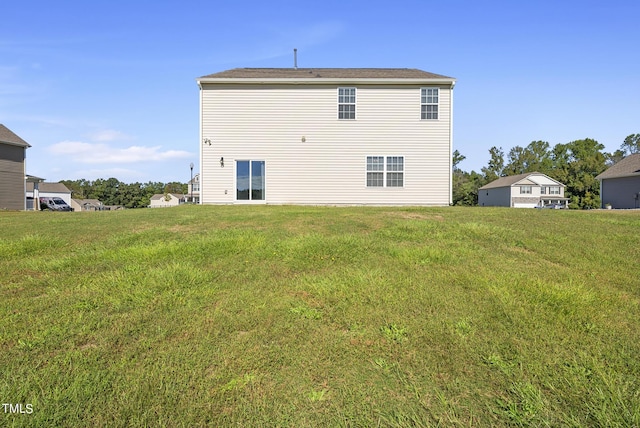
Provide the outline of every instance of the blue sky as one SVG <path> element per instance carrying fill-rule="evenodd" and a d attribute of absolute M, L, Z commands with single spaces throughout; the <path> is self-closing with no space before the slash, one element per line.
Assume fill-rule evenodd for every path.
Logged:
<path fill-rule="evenodd" d="M 490 146 L 502 146 L 506 153 L 513 145 L 525 146 L 533 140 L 545 140 L 552 145 L 592 137 L 614 152 L 627 135 L 640 132 L 640 3 L 634 0 L 584 1 L 484 1 L 480 0 L 420 1 L 237 1 L 35 1 L 25 0 L 2 5 L 0 33 L 0 121 L 32 145 L 27 152 L 27 173 L 51 180 L 114 177 L 124 182 L 189 181 L 189 162 L 194 162 L 198 171 L 198 98 L 197 77 L 236 67 L 292 67 L 293 48 L 297 48 L 299 67 L 401 67 L 416 68 L 457 78 L 454 94 L 454 147 L 467 157 L 460 167 L 478 171 L 488 162 Z"/>

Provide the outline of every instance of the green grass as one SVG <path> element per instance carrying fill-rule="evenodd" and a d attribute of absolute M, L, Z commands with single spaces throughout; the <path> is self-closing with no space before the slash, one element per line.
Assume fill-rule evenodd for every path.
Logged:
<path fill-rule="evenodd" d="M 480 208 L 406 208 L 242 206 L 185 206 L 169 209 L 87 213 L 0 213 L 0 402 L 34 406 L 32 415 L 0 412 L 0 426 L 179 426 L 301 427 L 562 426 L 640 427 L 640 212 L 527 210 Z"/>

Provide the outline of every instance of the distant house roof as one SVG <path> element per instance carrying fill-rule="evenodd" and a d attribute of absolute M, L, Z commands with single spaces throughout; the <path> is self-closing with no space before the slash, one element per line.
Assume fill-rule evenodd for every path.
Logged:
<path fill-rule="evenodd" d="M 256 80 L 285 79 L 322 80 L 333 79 L 388 79 L 393 80 L 402 79 L 417 80 L 440 79 L 453 82 L 453 78 L 416 69 L 404 68 L 237 68 L 203 76 L 197 80 L 205 82 L 210 79 L 214 81 L 221 79 L 254 79 Z"/>
<path fill-rule="evenodd" d="M 41 182 L 38 186 L 39 192 L 62 193 L 72 193 L 63 183 L 53 183 Z M 34 190 L 34 186 L 33 182 L 26 182 L 27 192 L 31 192 Z"/>
<path fill-rule="evenodd" d="M 155 194 L 149 199 L 152 200 L 160 200 L 164 199 L 166 195 L 165 194 Z M 167 194 L 167 195 L 171 195 L 173 198 L 182 199 L 186 197 L 183 195 L 172 193 Z"/>
<path fill-rule="evenodd" d="M 597 179 L 605 179 L 636 176 L 640 176 L 640 153 L 636 153 L 628 156 L 612 166 L 602 173 L 595 177 Z"/>
<path fill-rule="evenodd" d="M 73 199 L 73 201 L 74 201 L 80 205 L 85 205 L 100 206 L 104 205 L 99 200 L 95 199 Z"/>
<path fill-rule="evenodd" d="M 32 147 L 28 143 L 21 138 L 6 127 L 2 124 L 0 124 L 0 143 L 4 143 L 24 147 Z"/>
<path fill-rule="evenodd" d="M 26 177 L 27 182 L 35 183 L 34 182 L 40 183 L 45 181 L 45 179 L 43 178 L 27 174 Z"/>
<path fill-rule="evenodd" d="M 564 187 L 564 184 L 556 181 L 549 177 L 544 174 L 537 172 L 530 172 L 511 176 L 502 177 L 487 184 L 478 189 L 487 189 L 504 187 L 508 187 L 520 182 L 523 181 L 521 184 L 527 185 L 532 184 L 536 185 L 540 184 L 529 178 L 536 175 L 543 176 L 559 185 Z"/>

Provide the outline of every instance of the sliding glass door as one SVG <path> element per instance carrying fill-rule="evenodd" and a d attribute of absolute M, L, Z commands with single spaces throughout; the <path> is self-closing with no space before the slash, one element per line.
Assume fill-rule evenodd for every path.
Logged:
<path fill-rule="evenodd" d="M 237 200 L 265 200 L 265 161 L 250 161 L 236 161 L 236 190 Z"/>

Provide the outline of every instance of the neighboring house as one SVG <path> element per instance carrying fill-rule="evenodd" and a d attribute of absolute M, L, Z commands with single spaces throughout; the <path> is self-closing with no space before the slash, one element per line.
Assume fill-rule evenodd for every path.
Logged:
<path fill-rule="evenodd" d="M 0 209 L 21 210 L 26 210 L 26 204 L 25 193 L 26 191 L 26 148 L 32 147 L 25 141 L 0 123 Z"/>
<path fill-rule="evenodd" d="M 635 153 L 626 157 L 596 177 L 600 182 L 600 189 L 601 207 L 609 205 L 613 208 L 640 208 L 640 153 Z"/>
<path fill-rule="evenodd" d="M 33 202 L 36 200 L 39 200 L 39 185 L 46 179 L 26 174 L 26 185 L 25 189 L 26 209 L 29 210 L 40 210 L 40 205 Z M 27 196 L 26 189 L 31 187 L 31 196 Z"/>
<path fill-rule="evenodd" d="M 455 79 L 415 69 L 335 68 L 238 68 L 197 78 L 200 91 L 200 202 L 204 204 L 261 203 L 286 204 L 325 204 L 424 205 L 445 206 L 451 204 L 452 154 L 452 98 Z"/>
<path fill-rule="evenodd" d="M 71 199 L 71 206 L 75 212 L 84 211 L 101 211 L 106 209 L 103 203 L 96 199 Z"/>
<path fill-rule="evenodd" d="M 104 210 L 110 211 L 123 210 L 126 208 L 122 205 L 104 205 Z"/>
<path fill-rule="evenodd" d="M 187 195 L 189 202 L 197 204 L 200 202 L 200 174 L 196 174 L 188 183 L 188 188 Z"/>
<path fill-rule="evenodd" d="M 177 206 L 186 202 L 187 198 L 183 195 L 171 193 L 165 194 L 156 194 L 151 197 L 149 208 L 156 208 Z"/>
<path fill-rule="evenodd" d="M 39 192 L 39 197 L 59 197 L 64 200 L 67 205 L 71 206 L 71 191 L 62 183 L 39 182 L 41 183 L 37 184 Z M 36 183 L 27 180 L 26 187 L 26 198 L 29 200 L 34 198 L 34 187 Z"/>
<path fill-rule="evenodd" d="M 522 174 L 504 177 L 498 179 L 479 188 L 478 193 L 478 204 L 481 206 L 500 206 L 520 208 L 531 208 L 540 207 L 551 204 L 558 204 L 566 208 L 568 205 L 568 198 L 564 197 L 565 185 L 551 178 L 544 174 L 536 172 L 531 172 Z"/>

